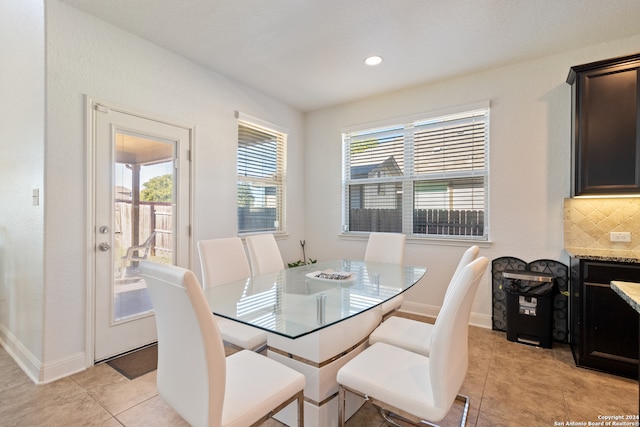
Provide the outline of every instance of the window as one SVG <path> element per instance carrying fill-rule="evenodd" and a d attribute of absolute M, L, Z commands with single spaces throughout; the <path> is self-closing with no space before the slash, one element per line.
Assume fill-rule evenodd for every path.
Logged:
<path fill-rule="evenodd" d="M 400 232 L 416 236 L 486 240 L 488 235 L 487 227 L 488 201 L 487 195 L 488 173 L 489 107 L 484 105 L 469 111 L 418 120 L 409 120 L 399 125 L 343 132 L 343 231 L 348 232 Z"/>
<path fill-rule="evenodd" d="M 244 234 L 258 232 L 283 232 L 285 228 L 284 218 L 285 206 L 285 173 L 286 133 L 280 132 L 258 123 L 257 119 L 249 119 L 242 115 L 238 114 L 237 187 L 237 200 L 238 230 L 239 234 Z"/>

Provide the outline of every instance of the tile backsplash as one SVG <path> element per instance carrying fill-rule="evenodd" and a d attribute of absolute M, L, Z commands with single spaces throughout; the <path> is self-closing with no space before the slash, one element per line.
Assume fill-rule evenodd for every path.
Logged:
<path fill-rule="evenodd" d="M 566 198 L 564 202 L 564 246 L 569 253 L 577 256 L 581 255 L 640 259 L 640 198 Z M 631 232 L 631 242 L 611 242 L 609 232 Z"/>

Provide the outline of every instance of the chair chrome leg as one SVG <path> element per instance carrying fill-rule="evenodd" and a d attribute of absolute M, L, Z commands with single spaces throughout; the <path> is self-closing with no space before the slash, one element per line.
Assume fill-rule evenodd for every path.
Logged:
<path fill-rule="evenodd" d="M 432 423 L 426 420 L 422 420 L 416 424 L 415 422 L 397 414 L 389 410 L 378 407 L 379 412 L 382 418 L 389 424 L 396 427 L 402 427 L 402 425 L 394 421 L 393 418 L 399 419 L 409 423 L 417 426 L 420 425 L 420 426 L 424 425 L 434 427 L 439 427 L 439 424 Z M 465 427 L 466 425 L 470 403 L 469 397 L 458 394 L 455 399 L 463 403 L 464 405 L 462 416 L 461 418 L 460 427 Z"/>
<path fill-rule="evenodd" d="M 266 343 L 265 343 L 251 350 L 257 353 L 265 354 L 266 356 L 266 353 L 262 353 L 268 348 L 268 344 Z"/>
<path fill-rule="evenodd" d="M 300 427 L 304 427 L 304 395 L 302 391 L 301 391 L 298 396 L 297 402 L 298 404 L 298 426 Z"/>
<path fill-rule="evenodd" d="M 345 391 L 348 390 L 357 395 L 362 397 L 378 409 L 380 414 L 386 423 L 396 426 L 402 426 L 393 420 L 394 418 L 415 426 L 426 426 L 439 427 L 438 424 L 433 423 L 423 419 L 417 418 L 401 411 L 394 407 L 386 404 L 352 389 L 339 385 L 338 411 L 339 421 L 339 427 L 344 427 Z M 465 427 L 467 420 L 470 404 L 470 397 L 458 394 L 455 399 L 461 402 L 463 402 L 464 406 L 460 424 L 460 427 Z"/>
<path fill-rule="evenodd" d="M 339 385 L 338 406 L 338 422 L 339 422 L 338 426 L 340 427 L 344 427 L 345 423 L 344 416 L 345 416 L 344 411 L 345 413 L 345 389 L 341 386 L 343 385 Z"/>
<path fill-rule="evenodd" d="M 385 420 L 386 423 L 396 427 L 402 427 L 401 425 L 397 423 L 391 418 L 392 414 L 390 412 L 378 407 L 379 412 L 381 417 Z"/>
<path fill-rule="evenodd" d="M 464 407 L 461 421 L 460 426 L 462 427 L 466 426 L 466 424 L 470 403 L 470 398 L 467 396 L 465 396 L 458 394 L 455 399 L 464 403 Z"/>

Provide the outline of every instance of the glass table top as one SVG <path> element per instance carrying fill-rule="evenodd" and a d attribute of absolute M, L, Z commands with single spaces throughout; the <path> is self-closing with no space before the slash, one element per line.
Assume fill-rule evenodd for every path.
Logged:
<path fill-rule="evenodd" d="M 274 273 L 260 275 L 206 289 L 205 295 L 214 314 L 254 326 L 290 338 L 295 339 L 346 319 L 377 306 L 407 290 L 420 280 L 426 271 L 425 267 L 347 260 L 343 259 L 323 262 L 287 269 Z"/>

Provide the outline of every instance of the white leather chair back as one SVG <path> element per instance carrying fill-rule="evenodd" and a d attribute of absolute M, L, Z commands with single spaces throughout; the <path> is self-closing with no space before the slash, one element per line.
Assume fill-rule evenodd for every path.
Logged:
<path fill-rule="evenodd" d="M 140 267 L 141 273 L 146 282 L 155 312 L 158 338 L 158 361 L 157 386 L 159 395 L 190 424 L 194 426 L 209 426 L 216 427 L 221 425 L 225 390 L 226 372 L 225 353 L 221 337 L 212 313 L 209 308 L 198 280 L 191 271 L 174 266 L 142 261 Z"/>
<path fill-rule="evenodd" d="M 276 272 L 284 269 L 284 264 L 277 243 L 273 234 L 258 234 L 245 237 L 251 265 L 251 269 L 254 276 L 257 275 Z"/>
<path fill-rule="evenodd" d="M 364 257 L 364 260 L 368 262 L 381 262 L 402 264 L 404 261 L 404 249 L 406 240 L 406 236 L 401 233 L 389 233 L 371 232 L 369 237 Z"/>
<path fill-rule="evenodd" d="M 450 293 L 436 319 L 431 338 L 429 362 L 429 369 L 435 406 L 448 410 L 462 386 L 468 367 L 468 331 L 471 308 L 479 283 L 487 268 L 489 262 L 486 257 L 480 257 L 464 267 L 451 287 Z"/>
<path fill-rule="evenodd" d="M 202 272 L 203 285 L 205 289 L 226 283 L 250 277 L 251 272 L 243 244 L 239 237 L 233 237 L 198 241 L 198 248 Z"/>
<path fill-rule="evenodd" d="M 452 286 L 451 285 L 456 282 L 457 278 L 463 269 L 465 267 L 471 262 L 476 259 L 479 252 L 479 246 L 473 245 L 466 250 L 463 254 L 459 262 L 447 288 L 445 294 L 444 301 L 447 297 Z"/>

